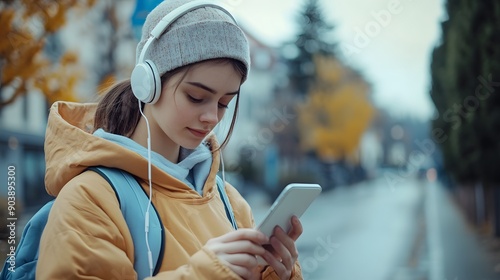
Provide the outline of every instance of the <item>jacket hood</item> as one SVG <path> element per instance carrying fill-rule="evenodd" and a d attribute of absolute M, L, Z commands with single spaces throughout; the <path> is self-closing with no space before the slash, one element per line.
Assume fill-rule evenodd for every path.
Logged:
<path fill-rule="evenodd" d="M 148 178 L 148 161 L 139 154 L 120 145 L 101 138 L 92 134 L 95 130 L 93 126 L 95 112 L 97 107 L 96 103 L 55 102 L 50 109 L 45 139 L 45 157 L 46 163 L 45 184 L 47 192 L 53 196 L 57 196 L 66 183 L 89 167 L 94 166 L 104 166 L 122 169 L 147 182 Z M 173 193 L 188 195 L 199 195 L 195 190 L 153 165 L 152 166 L 152 175 L 154 184 L 167 189 Z M 213 134 L 207 139 L 207 143 L 213 154 L 213 160 L 206 183 L 210 188 L 215 184 L 215 178 L 219 164 L 219 151 L 213 152 L 219 146 Z"/>

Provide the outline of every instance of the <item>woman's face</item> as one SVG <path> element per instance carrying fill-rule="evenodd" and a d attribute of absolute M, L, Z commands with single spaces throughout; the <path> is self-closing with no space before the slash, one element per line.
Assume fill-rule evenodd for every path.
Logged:
<path fill-rule="evenodd" d="M 221 120 L 229 103 L 239 92 L 242 77 L 234 68 L 231 63 L 207 61 L 199 63 L 186 72 L 182 71 L 171 77 L 163 86 L 160 98 L 152 108 L 152 114 L 157 125 L 171 142 L 188 149 L 195 149 Z"/>

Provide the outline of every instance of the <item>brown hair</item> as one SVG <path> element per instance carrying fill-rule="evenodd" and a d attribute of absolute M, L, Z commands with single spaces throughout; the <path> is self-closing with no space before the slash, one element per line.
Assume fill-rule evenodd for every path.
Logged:
<path fill-rule="evenodd" d="M 94 129 L 102 128 L 107 132 L 128 137 L 132 135 L 141 117 L 138 107 L 138 100 L 134 95 L 131 88 L 130 79 L 128 79 L 118 83 L 111 87 L 99 102 L 96 110 L 94 122 Z M 208 60 L 217 63 L 230 63 L 233 67 L 242 77 L 242 83 L 246 78 L 247 68 L 241 61 L 227 58 L 221 58 Z M 161 78 L 162 85 L 168 81 L 171 77 L 180 72 L 185 71 L 177 86 L 179 85 L 191 69 L 195 64 L 190 64 L 165 73 Z M 239 104 L 239 93 L 236 96 L 235 108 L 228 134 L 218 149 L 223 148 L 227 143 L 231 137 L 236 120 Z M 141 102 L 142 109 L 146 105 Z"/>

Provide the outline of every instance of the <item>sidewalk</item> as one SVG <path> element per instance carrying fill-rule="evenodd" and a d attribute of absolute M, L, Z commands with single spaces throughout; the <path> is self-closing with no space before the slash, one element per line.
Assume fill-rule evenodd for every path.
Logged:
<path fill-rule="evenodd" d="M 480 243 L 479 236 L 469 226 L 460 211 L 440 184 L 436 183 L 429 183 L 427 186 L 426 211 L 427 221 L 427 233 L 429 264 L 429 280 L 453 279 L 460 280 L 489 280 L 500 279 L 500 271 L 495 271 L 495 266 L 498 265 L 499 258 L 494 258 L 493 253 L 488 251 L 485 245 Z"/>

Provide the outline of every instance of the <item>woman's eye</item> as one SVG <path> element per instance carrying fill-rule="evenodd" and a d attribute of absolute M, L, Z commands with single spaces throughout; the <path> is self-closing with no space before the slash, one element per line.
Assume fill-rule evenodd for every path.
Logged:
<path fill-rule="evenodd" d="M 202 98 L 197 98 L 191 95 L 187 94 L 188 99 L 192 102 L 195 103 L 200 103 L 204 102 L 204 99 Z M 227 109 L 228 108 L 228 104 L 223 103 L 219 102 L 218 103 L 218 107 L 221 108 Z"/>
<path fill-rule="evenodd" d="M 188 98 L 194 103 L 200 103 L 204 100 L 203 99 L 199 99 L 194 97 L 190 95 L 188 95 Z"/>
<path fill-rule="evenodd" d="M 228 105 L 220 103 L 218 103 L 220 109 L 221 108 L 227 109 L 228 107 Z"/>

